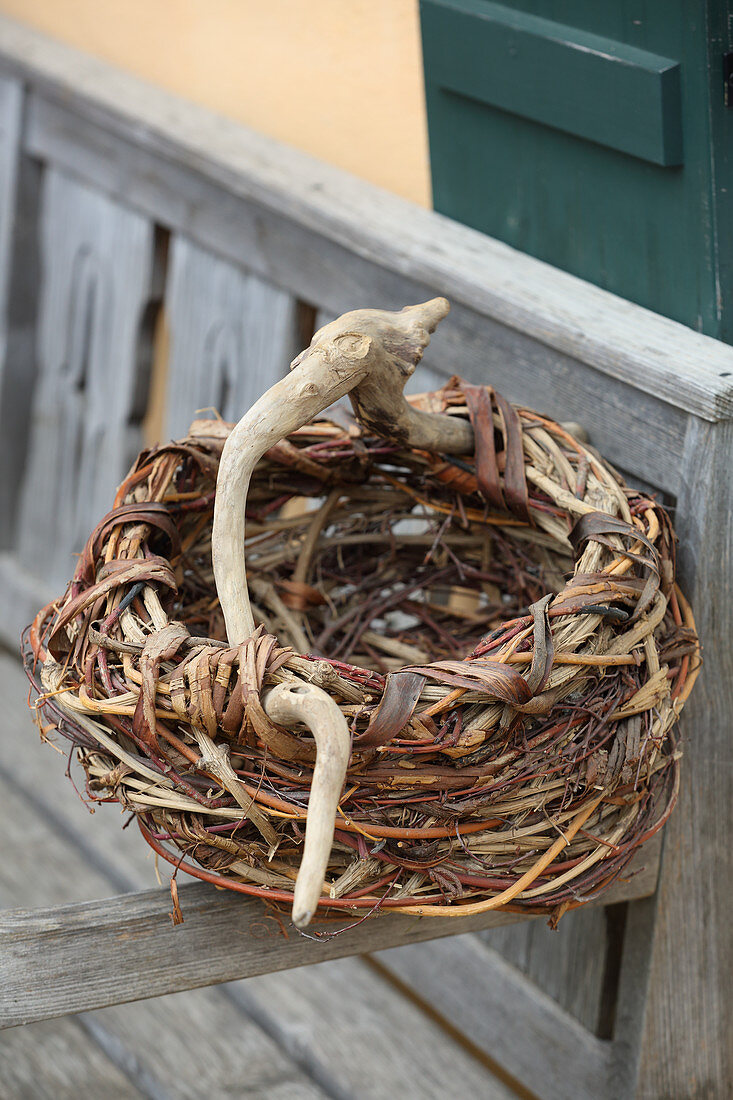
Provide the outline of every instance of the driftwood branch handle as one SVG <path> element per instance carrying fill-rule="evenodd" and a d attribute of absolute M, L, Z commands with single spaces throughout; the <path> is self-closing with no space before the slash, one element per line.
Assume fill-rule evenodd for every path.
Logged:
<path fill-rule="evenodd" d="M 415 410 L 405 400 L 403 390 L 440 320 L 445 317 L 450 307 L 445 299 L 439 298 L 400 311 L 362 310 L 349 312 L 317 332 L 309 348 L 294 360 L 291 374 L 267 391 L 234 428 L 224 445 L 218 476 L 212 539 L 212 551 L 215 580 L 230 643 L 236 645 L 248 638 L 255 629 L 247 589 L 244 546 L 246 497 L 253 469 L 267 450 L 298 428 L 306 424 L 346 394 L 350 394 L 357 417 L 369 428 L 389 440 L 443 453 L 470 453 L 473 448 L 473 433 L 469 422 Z"/>
<path fill-rule="evenodd" d="M 348 725 L 335 700 L 322 689 L 311 683 L 280 684 L 264 694 L 263 707 L 273 721 L 286 727 L 298 722 L 307 725 L 316 739 L 317 757 L 311 787 L 306 825 L 304 849 L 295 887 L 292 914 L 293 923 L 301 929 L 310 922 L 322 893 L 329 856 L 333 842 L 336 813 L 350 754 L 351 739 Z"/>
<path fill-rule="evenodd" d="M 245 509 L 250 479 L 258 461 L 275 444 L 349 393 L 356 416 L 373 432 L 397 442 L 444 453 L 467 453 L 473 450 L 473 431 L 467 422 L 415 410 L 404 400 L 404 389 L 436 327 L 450 309 L 447 300 L 438 298 L 397 312 L 361 310 L 348 313 L 318 331 L 310 345 L 292 364 L 292 373 L 265 393 L 235 427 L 224 445 L 218 476 L 212 536 L 212 553 L 215 581 L 230 644 L 239 645 L 254 632 L 254 621 L 249 600 L 245 556 Z M 320 898 L 334 834 L 335 816 L 350 754 L 350 733 L 336 701 L 316 685 L 301 683 L 277 686 L 264 694 L 264 706 L 271 718 L 282 724 L 305 723 L 316 739 L 317 756 L 310 796 L 303 856 L 294 891 L 293 921 L 299 928 L 309 923 Z"/>

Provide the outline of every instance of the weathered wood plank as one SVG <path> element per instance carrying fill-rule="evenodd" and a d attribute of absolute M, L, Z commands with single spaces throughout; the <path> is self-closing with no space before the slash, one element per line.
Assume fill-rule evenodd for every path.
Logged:
<path fill-rule="evenodd" d="M 554 975 L 556 992 L 551 998 L 536 986 L 547 976 L 532 974 L 529 980 L 486 944 L 515 929 L 508 928 L 478 935 L 451 938 L 379 953 L 376 961 L 409 986 L 427 1004 L 488 1054 L 516 1081 L 545 1100 L 573 1100 L 580 1096 L 608 1100 L 631 1100 L 635 1095 L 641 1048 L 641 1024 L 649 986 L 652 940 L 658 899 L 653 897 L 629 903 L 615 1001 L 607 1007 L 607 1034 L 600 1039 L 557 1004 L 557 1000 L 572 1000 L 572 986 L 576 976 L 563 951 Z M 588 947 L 581 936 L 578 949 L 581 956 Z M 586 910 L 583 915 L 598 914 L 603 919 L 604 910 Z M 476 983 L 472 975 L 482 973 L 482 983 Z M 539 928 L 537 921 L 520 927 Z"/>
<path fill-rule="evenodd" d="M 73 571 L 72 551 L 79 550 L 96 523 L 108 511 L 115 488 L 140 448 L 138 375 L 143 314 L 151 292 L 153 252 L 153 230 L 148 220 L 56 171 L 48 170 L 44 179 L 41 234 L 42 276 L 38 335 L 39 377 L 35 393 L 27 474 L 23 487 L 18 544 L 22 564 L 62 590 Z"/>
<path fill-rule="evenodd" d="M 278 922 L 256 901 L 216 891 L 199 884 L 180 888 L 185 924 L 174 929 L 170 920 L 170 898 L 166 891 L 157 890 L 59 908 L 11 911 L 0 916 L 0 987 L 5 990 L 0 1018 L 5 1026 L 261 974 L 508 923 L 512 914 L 490 913 L 471 918 L 410 918 L 392 914 L 366 923 L 325 941 L 290 934 L 286 939 Z M 618 900 L 619 893 L 628 897 L 630 886 L 625 884 L 611 890 L 605 900 Z M 635 879 L 632 893 L 654 887 L 639 876 Z M 108 961 L 110 949 L 115 951 L 115 973 L 111 976 Z M 232 955 L 231 943 L 238 945 L 236 956 Z"/>
<path fill-rule="evenodd" d="M 286 1052 L 256 1025 L 220 990 L 199 990 L 194 992 L 180 993 L 137 1005 L 121 1005 L 82 1015 L 78 1019 L 89 1040 L 125 1070 L 148 1096 L 173 1096 L 178 1100 L 198 1100 L 202 1097 L 254 1095 L 293 1100 L 325 1100 L 326 1093 L 298 1069 Z"/>
<path fill-rule="evenodd" d="M 259 902 L 217 892 L 202 883 L 179 888 L 185 923 L 175 929 L 170 921 L 171 899 L 164 889 L 48 909 L 14 910 L 0 914 L 0 986 L 3 990 L 0 1021 L 7 1026 L 261 974 L 450 933 L 456 923 L 462 932 L 471 926 L 462 921 L 440 922 L 391 916 L 322 942 L 292 934 L 286 940 L 278 923 Z M 109 968 L 109 951 L 115 951 L 114 973 Z"/>
<path fill-rule="evenodd" d="M 23 88 L 18 80 L 0 77 L 0 467 L 4 471 L 0 483 L 0 547 L 10 546 L 17 499 L 18 484 L 26 448 L 26 433 L 33 375 L 33 332 L 36 264 L 32 238 L 36 220 L 37 174 L 22 154 Z"/>
<path fill-rule="evenodd" d="M 566 914 L 555 932 L 544 922 L 534 922 L 480 933 L 480 937 L 485 945 L 519 970 L 544 993 L 591 1032 L 595 1032 L 598 1024 L 606 957 L 606 920 L 603 908 L 594 908 Z M 649 851 L 648 858 L 656 864 L 657 855 Z"/>
<path fill-rule="evenodd" d="M 731 841 L 733 830 L 733 739 L 730 732 L 733 709 L 733 493 L 733 422 L 713 426 L 693 419 L 681 463 L 684 486 L 678 499 L 676 525 L 680 541 L 680 562 L 685 589 L 692 602 L 703 647 L 705 666 L 682 718 L 681 729 L 685 753 L 680 801 L 668 827 L 659 894 L 639 1094 L 643 1098 L 675 1096 L 733 1096 L 733 1000 L 730 981 L 733 970 L 733 925 L 730 918 L 733 893 L 733 863 Z"/>
<path fill-rule="evenodd" d="M 44 578 L 40 578 L 27 570 L 17 554 L 11 551 L 1 551 L 0 556 L 0 606 L 2 610 L 0 617 L 0 644 L 7 647 L 15 654 L 19 654 L 19 641 L 22 630 L 32 621 L 38 610 L 59 595 L 59 591 L 50 586 Z"/>
<path fill-rule="evenodd" d="M 284 975 L 269 974 L 230 986 L 234 999 L 246 1008 L 255 996 L 261 1011 L 267 1013 L 274 1032 L 280 1030 L 286 1051 L 296 1035 L 299 1047 L 328 1067 L 338 1095 L 377 1100 L 398 1095 L 413 1097 L 417 1100 L 441 1100 L 458 1095 L 486 1100 L 508 1100 L 516 1094 L 487 1072 L 424 1013 L 358 959 L 321 963 L 302 972 L 299 986 L 283 981 Z M 474 974 L 466 993 L 470 998 L 482 983 L 482 976 Z M 278 1023 L 285 1018 L 289 1024 L 287 1030 Z"/>
<path fill-rule="evenodd" d="M 16 201 L 16 189 L 21 147 L 21 126 L 23 99 L 23 88 L 18 80 L 0 76 L 0 364 L 4 363 L 7 340 L 6 310 L 11 276 L 13 225 Z"/>
<path fill-rule="evenodd" d="M 92 1098 L 110 1096 L 118 1100 L 140 1100 L 150 1093 L 141 1092 L 105 1053 L 92 1044 L 75 1020 L 63 1020 L 37 1023 L 27 1027 L 4 1031 L 0 1035 L 0 1094 L 8 1100 L 71 1100 L 76 1097 Z"/>
<path fill-rule="evenodd" d="M 446 270 L 414 270 L 404 256 L 396 256 L 379 242 L 365 255 L 354 232 L 337 241 L 325 235 L 304 215 L 290 221 L 249 195 L 251 181 L 245 161 L 240 176 L 227 175 L 227 185 L 145 148 L 120 141 L 115 135 L 54 104 L 31 99 L 27 140 L 33 154 L 61 164 L 72 163 L 101 189 L 126 198 L 154 218 L 181 230 L 204 246 L 236 263 L 245 261 L 253 272 L 334 315 L 366 302 L 392 309 L 443 292 L 454 302 L 454 315 L 444 323 L 428 362 L 435 366 L 441 359 L 446 371 L 466 374 L 472 355 L 478 359 L 480 376 L 484 382 L 497 369 L 501 386 L 515 391 L 511 396 L 539 404 L 530 391 L 516 392 L 519 363 L 539 395 L 552 397 L 554 376 L 572 380 L 579 362 L 587 365 L 577 373 L 577 386 L 584 390 L 585 422 L 602 444 L 608 440 L 611 461 L 622 461 L 625 451 L 615 443 L 616 434 L 630 447 L 635 467 L 661 473 L 664 489 L 674 492 L 677 450 L 666 451 L 666 434 L 658 441 L 643 431 L 635 435 L 628 425 L 628 411 L 637 407 L 643 414 L 646 393 L 667 411 L 673 426 L 679 418 L 679 407 L 668 399 L 649 364 L 640 362 L 620 377 L 601 368 L 582 337 L 592 321 L 584 316 L 572 331 L 576 340 L 557 341 L 511 325 L 485 302 L 465 304 Z M 430 257 L 452 253 L 457 244 L 442 239 L 456 230 L 471 232 L 432 213 L 417 211 L 419 216 L 438 220 L 421 226 L 430 244 Z M 678 333 L 667 333 L 670 343 L 664 352 L 665 370 L 679 375 L 678 385 L 666 388 L 677 393 L 685 387 L 687 364 L 680 361 Z M 501 265 L 496 258 L 491 270 L 476 274 L 499 295 L 505 284 Z M 469 265 L 478 250 L 506 249 L 479 234 L 464 262 Z M 402 223 L 409 223 L 413 209 L 409 205 L 389 228 L 390 236 L 400 243 Z M 366 204 L 361 221 L 368 226 L 374 205 L 382 206 L 370 189 L 363 197 Z M 568 277 L 547 267 L 544 273 L 547 284 L 554 287 L 554 277 Z M 645 348 L 641 331 L 649 327 L 644 319 L 636 336 L 636 347 Z M 584 285 L 578 281 L 567 301 L 575 301 Z M 696 355 L 705 362 L 718 353 L 713 346 L 708 356 Z M 418 248 L 418 242 L 410 240 L 410 257 Z M 605 317 L 598 302 L 592 311 Z M 664 320 L 689 336 L 690 331 Z M 542 332 L 552 332 L 549 320 Z M 655 422 L 665 414 L 654 412 Z M 629 310 L 641 308 L 622 303 Z"/>
<path fill-rule="evenodd" d="M 659 898 L 655 896 L 630 903 L 627 908 L 622 954 L 612 1031 L 613 1044 L 611 1048 L 607 1088 L 609 1100 L 617 1100 L 636 1097 L 642 1047 L 643 1025 L 651 975 L 652 951 Z"/>
<path fill-rule="evenodd" d="M 194 209 L 195 175 L 251 202 L 261 214 L 271 214 L 280 228 L 275 238 L 270 237 L 271 220 L 263 217 L 254 270 L 268 278 L 276 252 L 285 253 L 294 272 L 312 267 L 299 252 L 304 240 L 292 226 L 308 227 L 317 237 L 418 285 L 439 287 L 448 296 L 528 338 L 585 361 L 604 374 L 654 394 L 673 405 L 711 420 L 729 415 L 733 409 L 733 387 L 724 375 L 733 361 L 732 350 L 508 248 L 448 219 L 414 206 L 196 106 L 4 19 L 0 31 L 5 70 L 23 74 L 46 100 L 37 97 L 27 140 L 37 155 L 69 164 L 98 183 L 125 193 L 147 210 L 164 213 L 163 223 L 182 228 L 188 215 L 191 235 L 214 248 L 199 232 L 209 212 Z M 180 183 L 170 191 L 161 185 L 164 165 L 180 167 L 189 181 L 187 198 Z M 135 167 L 129 156 L 131 147 L 153 158 L 144 168 L 153 174 L 144 185 L 142 158 Z M 230 236 L 236 224 L 230 202 L 223 211 Z M 338 303 L 323 300 L 317 304 L 341 310 Z M 344 273 L 338 268 L 330 273 L 333 281 Z"/>
<path fill-rule="evenodd" d="M 493 951 L 482 944 L 475 936 L 463 936 L 379 953 L 376 958 L 479 1047 L 485 1050 L 510 1074 L 526 1088 L 546 1100 L 575 1100 L 579 1097 L 601 1097 L 609 1067 L 610 1044 L 595 1037 Z"/>
<path fill-rule="evenodd" d="M 172 243 L 166 307 L 171 339 L 167 387 L 167 436 L 177 439 L 186 432 L 197 409 L 212 408 L 228 420 L 237 421 L 263 392 L 285 374 L 298 351 L 297 304 L 293 296 L 209 253 L 178 234 Z"/>

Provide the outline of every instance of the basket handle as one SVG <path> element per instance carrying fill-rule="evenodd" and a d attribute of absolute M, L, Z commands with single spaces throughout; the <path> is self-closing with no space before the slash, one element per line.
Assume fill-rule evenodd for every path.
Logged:
<path fill-rule="evenodd" d="M 249 483 L 256 464 L 267 450 L 298 428 L 306 424 L 342 397 L 349 393 L 356 417 L 370 430 L 393 441 L 426 450 L 460 455 L 473 452 L 473 431 L 468 421 L 413 409 L 402 393 L 439 321 L 447 315 L 450 306 L 445 298 L 437 298 L 396 312 L 377 310 L 359 310 L 347 313 L 316 332 L 311 345 L 293 361 L 291 374 L 270 388 L 238 422 L 224 445 L 218 473 L 212 536 L 212 553 L 215 581 L 230 644 L 239 645 L 254 632 L 254 622 L 249 602 L 245 558 L 245 510 Z"/>
<path fill-rule="evenodd" d="M 316 332 L 310 346 L 292 363 L 292 373 L 268 390 L 237 424 L 226 441 L 219 466 L 212 533 L 212 555 L 215 580 L 230 644 L 240 645 L 254 632 L 254 621 L 249 601 L 245 557 L 245 514 L 248 486 L 257 462 L 276 443 L 311 420 L 348 393 L 358 420 L 377 434 L 414 447 L 446 453 L 470 453 L 473 449 L 473 432 L 468 422 L 413 409 L 405 400 L 403 390 L 439 322 L 450 309 L 447 300 L 438 298 L 397 312 L 364 309 L 346 314 Z M 307 926 L 320 900 L 333 840 L 336 814 L 350 755 L 350 732 L 336 700 L 314 684 L 298 681 L 279 685 L 263 693 L 262 704 L 273 721 L 286 725 L 298 722 L 310 727 L 316 741 L 316 759 L 309 801 L 303 855 L 295 886 L 292 917 L 297 927 Z"/>

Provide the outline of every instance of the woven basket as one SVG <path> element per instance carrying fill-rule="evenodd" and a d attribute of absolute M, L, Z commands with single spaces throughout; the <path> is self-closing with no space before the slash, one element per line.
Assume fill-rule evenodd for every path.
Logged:
<path fill-rule="evenodd" d="M 676 800 L 679 754 L 673 728 L 700 666 L 693 614 L 675 583 L 674 538 L 667 514 L 655 500 L 629 487 L 594 451 L 548 417 L 510 405 L 491 389 L 451 380 L 441 390 L 405 401 L 400 392 L 448 304 L 438 300 L 394 314 L 359 310 L 324 328 L 295 363 L 293 373 L 262 398 L 234 432 L 221 421 L 196 421 L 186 439 L 142 453 L 86 545 L 65 596 L 40 612 L 23 640 L 27 667 L 37 691 L 36 714 L 45 738 L 54 730 L 77 746 L 90 800 L 119 802 L 136 817 L 143 837 L 164 858 L 198 878 L 293 909 L 299 927 L 320 913 L 371 915 L 386 910 L 451 917 L 503 908 L 558 917 L 619 878 L 634 852 L 664 824 Z M 349 390 L 360 423 L 341 409 L 320 412 Z"/>

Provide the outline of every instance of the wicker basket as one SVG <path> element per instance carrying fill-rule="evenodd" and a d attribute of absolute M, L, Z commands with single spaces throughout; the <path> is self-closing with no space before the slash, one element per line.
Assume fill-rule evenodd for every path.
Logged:
<path fill-rule="evenodd" d="M 119 802 L 134 814 L 145 839 L 163 858 L 201 879 L 292 908 L 298 927 L 316 911 L 367 916 L 386 910 L 451 917 L 501 908 L 559 916 L 619 878 L 635 850 L 662 826 L 676 801 L 679 752 L 673 728 L 700 666 L 693 614 L 675 583 L 674 538 L 667 514 L 655 500 L 627 486 L 594 451 L 548 417 L 510 405 L 491 389 L 451 380 L 440 391 L 404 401 L 401 390 L 448 305 L 440 299 L 396 313 L 357 311 L 320 330 L 289 376 L 261 399 L 233 432 L 222 421 L 196 421 L 186 439 L 142 453 L 85 547 L 65 596 L 40 612 L 24 640 L 27 668 L 38 693 L 35 710 L 45 737 L 54 729 L 78 746 L 90 800 Z M 350 390 L 358 421 L 339 409 L 321 412 Z"/>

